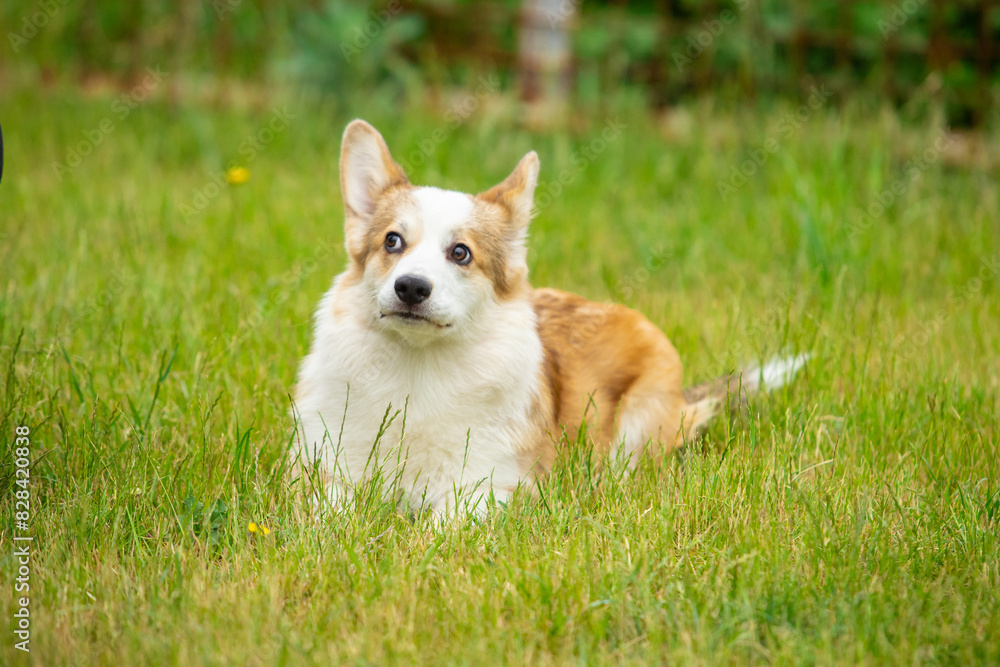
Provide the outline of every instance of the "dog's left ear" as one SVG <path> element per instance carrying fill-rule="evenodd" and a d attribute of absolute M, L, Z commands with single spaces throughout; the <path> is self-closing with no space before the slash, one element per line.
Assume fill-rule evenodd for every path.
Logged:
<path fill-rule="evenodd" d="M 513 171 L 504 181 L 485 192 L 478 195 L 480 199 L 501 205 L 511 213 L 512 220 L 520 227 L 526 227 L 531 217 L 534 193 L 537 183 L 540 166 L 539 159 L 535 152 L 531 151 L 522 158 Z"/>

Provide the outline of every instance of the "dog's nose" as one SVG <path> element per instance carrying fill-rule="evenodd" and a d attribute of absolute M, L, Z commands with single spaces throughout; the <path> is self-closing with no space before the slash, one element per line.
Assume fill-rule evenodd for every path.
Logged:
<path fill-rule="evenodd" d="M 430 296 L 432 289 L 432 284 L 427 280 L 418 276 L 412 275 L 404 275 L 397 279 L 394 285 L 395 292 L 400 300 L 410 306 L 414 306 L 424 301 Z"/>

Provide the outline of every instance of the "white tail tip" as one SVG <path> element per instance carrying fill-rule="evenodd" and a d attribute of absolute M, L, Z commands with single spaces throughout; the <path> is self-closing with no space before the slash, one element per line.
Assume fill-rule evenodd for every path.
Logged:
<path fill-rule="evenodd" d="M 788 383 L 805 364 L 810 359 L 811 355 L 807 353 L 789 357 L 774 357 L 767 361 L 762 367 L 756 366 L 745 370 L 743 374 L 743 384 L 748 390 L 755 391 L 761 390 L 770 391 L 780 388 Z"/>

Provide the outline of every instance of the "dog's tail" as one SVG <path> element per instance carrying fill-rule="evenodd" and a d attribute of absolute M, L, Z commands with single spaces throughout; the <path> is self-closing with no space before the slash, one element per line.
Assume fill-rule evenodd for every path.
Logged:
<path fill-rule="evenodd" d="M 754 393 L 771 391 L 786 385 L 812 356 L 808 354 L 800 354 L 795 356 L 773 357 L 762 366 L 751 366 L 722 377 L 685 389 L 683 395 L 687 405 L 684 411 L 684 433 L 686 437 L 694 436 L 700 428 L 714 417 L 727 399 L 733 404 L 738 404 Z"/>

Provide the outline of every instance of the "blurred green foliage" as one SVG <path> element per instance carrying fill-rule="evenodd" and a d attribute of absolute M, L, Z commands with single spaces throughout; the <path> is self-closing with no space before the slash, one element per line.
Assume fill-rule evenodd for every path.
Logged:
<path fill-rule="evenodd" d="M 979 0 L 889 2 L 846 2 L 835 0 L 789 3 L 776 0 L 643 0 L 627 2 L 565 0 L 579 11 L 573 43 L 577 90 L 582 100 L 596 100 L 627 82 L 642 90 L 653 104 L 664 105 L 690 93 L 731 88 L 745 92 L 797 91 L 816 78 L 831 83 L 842 93 L 861 88 L 887 94 L 904 104 L 931 92 L 959 121 L 965 115 L 982 120 L 998 82 L 996 54 L 983 56 L 982 43 L 1000 43 L 1000 9 L 983 15 Z M 243 77 L 297 77 L 340 96 L 362 89 L 397 93 L 408 88 L 467 80 L 469 69 L 515 69 L 520 0 L 292 0 L 280 3 L 273 0 L 147 0 L 120 4 L 105 0 L 7 0 L 0 9 L 0 19 L 15 61 L 33 63 L 48 75 L 107 73 L 134 75 L 150 65 Z"/>
<path fill-rule="evenodd" d="M 295 38 L 295 48 L 291 57 L 291 70 L 302 79 L 326 89 L 339 92 L 368 86 L 391 93 L 401 92 L 410 83 L 420 83 L 419 69 L 403 55 L 403 49 L 413 44 L 424 34 L 424 20 L 419 14 L 406 14 L 401 0 L 391 0 L 386 4 L 365 0 L 327 0 L 318 11 L 302 11 L 295 19 L 292 32 Z"/>

